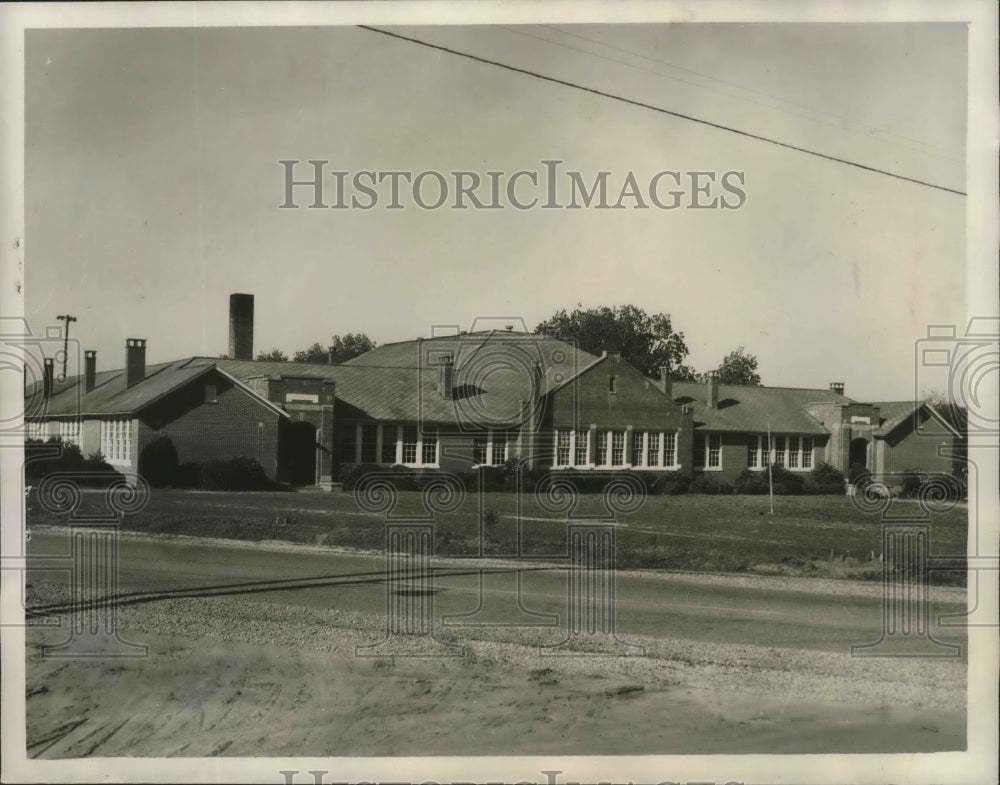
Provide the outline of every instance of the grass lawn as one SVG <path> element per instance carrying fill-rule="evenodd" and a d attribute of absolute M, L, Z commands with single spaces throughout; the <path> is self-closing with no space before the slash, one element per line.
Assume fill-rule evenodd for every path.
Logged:
<path fill-rule="evenodd" d="M 616 515 L 617 567 L 825 576 L 878 580 L 881 576 L 882 534 L 879 515 L 861 512 L 847 496 L 775 496 L 773 516 L 767 496 L 717 496 L 688 494 L 646 497 L 634 512 Z M 124 529 L 248 540 L 275 540 L 380 550 L 386 540 L 382 514 L 363 511 L 351 493 L 239 493 L 156 490 L 144 510 L 125 517 Z M 521 556 L 536 558 L 565 556 L 567 538 L 567 514 L 547 510 L 534 494 L 469 493 L 456 511 L 436 516 L 435 553 L 444 556 Z M 930 555 L 966 554 L 967 508 L 961 505 L 931 515 Z M 400 491 L 393 514 L 400 517 L 424 514 L 423 497 L 419 491 Z M 607 515 L 600 494 L 580 496 L 573 518 L 583 520 Z M 68 518 L 44 511 L 33 494 L 29 500 L 28 525 L 65 525 Z M 894 500 L 889 515 L 919 517 L 922 508 L 914 501 Z M 965 573 L 932 571 L 931 582 L 964 585 Z M 81 511 L 102 509 L 104 505 L 100 492 L 86 492 Z M 489 521 L 485 542 L 480 537 L 482 519 Z"/>

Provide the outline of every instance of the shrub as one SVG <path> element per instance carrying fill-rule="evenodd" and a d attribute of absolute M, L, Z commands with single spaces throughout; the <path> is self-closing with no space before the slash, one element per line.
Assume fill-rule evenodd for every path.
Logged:
<path fill-rule="evenodd" d="M 693 477 L 689 472 L 682 470 L 663 473 L 658 483 L 658 493 L 665 495 L 679 495 L 687 493 L 690 489 L 693 482 Z"/>
<path fill-rule="evenodd" d="M 475 480 L 475 486 L 485 492 L 498 491 L 504 490 L 506 482 L 505 471 L 503 466 L 478 466 L 473 472 Z"/>
<path fill-rule="evenodd" d="M 766 471 L 755 471 L 748 468 L 742 471 L 735 481 L 734 486 L 736 494 L 749 495 L 758 495 L 767 494 L 769 490 L 768 476 Z"/>
<path fill-rule="evenodd" d="M 261 465 L 254 458 L 239 457 L 230 459 L 210 460 L 201 466 L 199 487 L 208 490 L 248 491 L 261 490 L 270 490 L 275 486 L 266 475 Z"/>
<path fill-rule="evenodd" d="M 776 464 L 770 466 L 774 492 L 777 495 L 798 495 L 802 494 L 805 483 L 805 478 L 801 475 L 790 471 L 783 466 Z"/>
<path fill-rule="evenodd" d="M 143 449 L 139 457 L 138 472 L 152 488 L 161 488 L 174 485 L 179 463 L 177 450 L 169 436 L 164 435 L 156 438 L 149 442 Z"/>
<path fill-rule="evenodd" d="M 191 489 L 198 488 L 200 484 L 201 469 L 201 465 L 193 462 L 186 462 L 178 466 L 175 472 L 173 482 L 173 487 L 181 489 Z"/>
<path fill-rule="evenodd" d="M 379 466 L 372 464 L 365 464 L 343 463 L 338 470 L 338 482 L 341 483 L 345 491 L 350 491 L 354 490 L 361 478 L 370 473 L 379 470 Z"/>
<path fill-rule="evenodd" d="M 805 483 L 804 492 L 811 494 L 845 494 L 845 478 L 843 473 L 827 463 L 820 463 L 810 473 Z"/>
<path fill-rule="evenodd" d="M 395 464 L 389 469 L 393 474 L 393 485 L 398 490 L 414 490 L 416 486 L 415 487 L 414 471 L 408 467 L 399 464 Z"/>
<path fill-rule="evenodd" d="M 25 441 L 25 483 L 30 485 L 38 482 L 51 473 L 80 472 L 90 476 L 81 476 L 75 480 L 81 487 L 104 487 L 114 482 L 124 481 L 124 475 L 106 462 L 99 451 L 84 458 L 78 445 L 71 443 L 63 443 L 59 437 L 52 437 L 45 441 L 29 439 Z M 54 453 L 54 448 L 58 449 L 58 453 Z"/>
<path fill-rule="evenodd" d="M 718 495 L 721 489 L 719 483 L 709 474 L 703 473 L 694 478 L 690 485 L 689 491 L 693 493 L 711 495 Z"/>
<path fill-rule="evenodd" d="M 662 473 L 646 471 L 641 471 L 633 473 L 641 482 L 645 489 L 646 495 L 656 495 L 661 492 L 662 478 Z"/>

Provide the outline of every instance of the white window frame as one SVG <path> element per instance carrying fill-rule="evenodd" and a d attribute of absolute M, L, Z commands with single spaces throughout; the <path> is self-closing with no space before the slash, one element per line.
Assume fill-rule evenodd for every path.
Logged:
<path fill-rule="evenodd" d="M 390 423 L 377 423 L 375 450 L 378 465 L 401 465 L 411 468 L 439 468 L 441 445 L 439 432 L 433 428 L 425 428 L 426 433 L 422 433 L 419 427 L 414 424 Z M 403 462 L 403 438 L 406 428 L 412 428 L 417 431 L 415 462 Z M 387 428 L 395 428 L 395 459 L 392 464 L 386 464 L 383 460 L 383 449 L 386 444 Z M 357 423 L 355 434 L 355 463 L 361 464 L 363 425 L 372 426 L 374 423 Z M 432 462 L 423 461 L 425 436 L 434 442 L 434 458 Z"/>
<path fill-rule="evenodd" d="M 814 468 L 814 438 L 810 436 L 803 436 L 791 434 L 771 434 L 771 441 L 772 451 L 768 451 L 768 437 L 765 433 L 756 437 L 756 447 L 752 452 L 756 457 L 757 465 L 751 465 L 748 456 L 748 468 L 754 471 L 766 471 L 770 465 L 774 463 L 791 472 L 808 472 Z M 777 445 L 780 438 L 782 447 L 780 452 L 781 462 L 777 460 L 779 456 Z M 793 455 L 796 465 L 791 465 L 793 461 Z"/>
<path fill-rule="evenodd" d="M 593 469 L 595 465 L 589 462 L 590 448 L 590 429 L 553 429 L 553 468 L 562 468 Z M 567 463 L 559 463 L 559 441 L 562 436 L 568 436 Z M 587 460 L 581 462 L 577 462 L 577 452 L 580 445 L 579 435 L 585 435 L 583 447 Z"/>
<path fill-rule="evenodd" d="M 63 443 L 72 444 L 80 446 L 82 437 L 82 424 L 80 420 L 76 419 L 72 420 L 64 420 L 59 422 L 59 437 Z"/>
<path fill-rule="evenodd" d="M 481 466 L 503 466 L 510 457 L 511 436 L 508 431 L 496 431 L 488 429 L 485 436 L 474 437 L 473 446 L 475 446 L 475 442 L 485 440 L 485 462 L 476 462 L 475 448 L 472 456 L 474 468 Z M 495 450 L 502 442 L 503 451 L 501 460 L 496 460 Z"/>
<path fill-rule="evenodd" d="M 680 466 L 677 449 L 678 435 L 676 431 L 629 431 L 625 429 L 603 429 L 594 431 L 595 440 L 594 449 L 594 462 L 577 462 L 578 436 L 583 435 L 586 439 L 584 450 L 589 459 L 590 453 L 590 430 L 582 429 L 553 429 L 553 468 L 562 469 L 572 468 L 603 469 L 639 469 L 659 471 L 677 470 Z M 618 464 L 613 463 L 613 449 L 615 434 L 622 434 L 623 443 L 623 462 Z M 569 435 L 568 463 L 560 461 L 559 440 Z M 651 435 L 659 436 L 655 455 L 659 461 L 655 464 L 649 463 L 649 444 Z M 602 445 L 604 449 L 605 463 L 597 462 Z M 638 463 L 631 461 L 635 451 L 639 453 L 640 459 Z M 668 453 L 672 453 L 673 461 L 667 462 Z M 627 444 L 631 438 L 631 445 Z"/>
<path fill-rule="evenodd" d="M 107 463 L 114 465 L 131 465 L 132 418 L 107 418 L 101 420 L 100 449 L 101 453 Z"/>

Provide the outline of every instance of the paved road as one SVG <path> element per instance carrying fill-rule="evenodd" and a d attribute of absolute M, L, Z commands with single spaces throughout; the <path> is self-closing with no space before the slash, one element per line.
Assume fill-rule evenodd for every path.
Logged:
<path fill-rule="evenodd" d="M 641 577 L 620 574 L 616 581 L 616 627 L 620 637 L 636 634 L 694 640 L 752 644 L 849 653 L 851 645 L 877 641 L 882 625 L 880 598 L 839 596 L 747 587 L 744 580 L 728 585 L 706 585 L 665 576 Z M 160 597 L 238 595 L 263 602 L 384 613 L 388 593 L 383 558 L 330 552 L 269 550 L 261 548 L 125 537 L 120 542 L 119 596 L 126 602 L 154 602 Z M 432 600 L 435 620 L 450 614 L 474 614 L 464 621 L 500 623 L 564 624 L 567 607 L 568 570 L 530 567 L 519 572 L 514 569 L 485 569 L 444 561 L 434 573 Z M 29 545 L 29 555 L 67 554 L 68 540 L 66 533 L 35 531 Z M 962 630 L 933 628 L 933 635 L 942 642 L 963 643 Z M 28 580 L 66 581 L 66 573 L 29 573 Z M 959 605 L 934 603 L 931 614 L 961 611 Z"/>

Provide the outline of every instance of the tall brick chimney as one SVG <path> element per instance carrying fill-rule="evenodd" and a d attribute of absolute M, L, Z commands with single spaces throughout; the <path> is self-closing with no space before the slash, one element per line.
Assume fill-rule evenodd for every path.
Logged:
<path fill-rule="evenodd" d="M 669 397 L 672 397 L 672 382 L 670 378 L 668 367 L 661 367 L 660 372 L 659 381 L 658 385 L 662 392 Z"/>
<path fill-rule="evenodd" d="M 47 357 L 43 359 L 44 368 L 43 377 L 43 396 L 46 400 L 52 397 L 54 387 L 54 359 Z"/>
<path fill-rule="evenodd" d="M 717 371 L 709 371 L 707 377 L 707 402 L 708 408 L 717 409 L 719 400 L 719 385 Z"/>
<path fill-rule="evenodd" d="M 839 395 L 844 395 L 845 385 L 843 382 L 831 382 L 829 385 L 829 389 Z"/>
<path fill-rule="evenodd" d="M 453 385 L 454 365 L 453 356 L 450 354 L 443 354 L 440 358 L 440 376 L 439 387 L 442 397 L 448 400 L 453 399 Z"/>
<path fill-rule="evenodd" d="M 142 381 L 145 377 L 145 363 L 146 339 L 130 338 L 126 340 L 126 389 Z"/>
<path fill-rule="evenodd" d="M 229 358 L 239 360 L 253 360 L 254 295 L 234 293 L 230 295 L 229 318 Z"/>
<path fill-rule="evenodd" d="M 85 384 L 85 392 L 89 394 L 96 386 L 96 350 L 85 350 L 85 372 L 84 376 Z"/>

